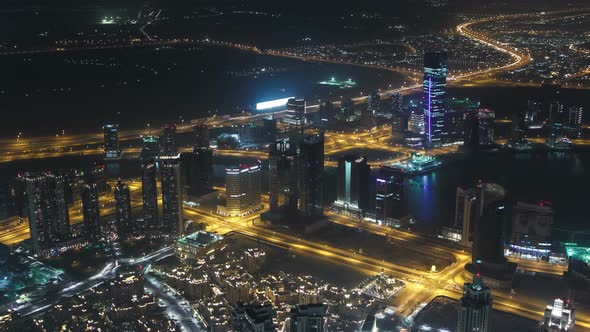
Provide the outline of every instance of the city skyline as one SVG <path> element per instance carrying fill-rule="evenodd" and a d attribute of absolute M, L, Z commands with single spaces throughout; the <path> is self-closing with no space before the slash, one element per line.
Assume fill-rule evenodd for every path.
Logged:
<path fill-rule="evenodd" d="M 0 4 L 1 26 L 10 28 L 0 35 L 0 56 L 7 78 L 0 86 L 0 105 L 6 116 L 0 139 L 0 331 L 114 330 L 203 331 L 480 331 L 590 331 L 590 239 L 586 221 L 590 131 L 588 105 L 590 46 L 584 37 L 590 24 L 590 10 L 579 1 L 568 5 L 549 0 L 496 3 L 458 0 L 404 0 L 394 4 L 343 2 L 334 5 L 231 0 L 215 5 L 206 2 L 94 1 L 65 8 L 32 0 L 30 4 Z M 26 23 L 26 29 L 11 28 L 15 21 Z"/>

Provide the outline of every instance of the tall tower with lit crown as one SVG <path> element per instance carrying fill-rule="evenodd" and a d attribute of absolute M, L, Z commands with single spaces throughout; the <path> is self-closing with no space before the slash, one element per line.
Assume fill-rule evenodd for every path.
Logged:
<path fill-rule="evenodd" d="M 463 296 L 460 301 L 459 315 L 458 316 L 457 332 L 490 332 L 491 330 L 489 325 L 490 317 L 492 310 L 492 303 L 491 290 L 487 287 L 484 286 L 482 279 L 478 275 L 474 275 L 472 283 L 464 283 Z"/>

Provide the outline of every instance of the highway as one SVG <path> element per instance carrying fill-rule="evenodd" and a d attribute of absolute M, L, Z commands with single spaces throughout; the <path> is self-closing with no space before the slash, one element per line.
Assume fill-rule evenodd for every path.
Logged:
<path fill-rule="evenodd" d="M 182 305 L 182 301 L 178 298 L 169 294 L 167 290 L 166 286 L 153 277 L 145 273 L 144 287 L 158 298 L 163 300 L 166 306 L 167 315 L 178 321 L 182 328 L 182 331 L 193 332 L 198 332 L 202 331 L 197 320 L 192 315 L 190 307 Z"/>

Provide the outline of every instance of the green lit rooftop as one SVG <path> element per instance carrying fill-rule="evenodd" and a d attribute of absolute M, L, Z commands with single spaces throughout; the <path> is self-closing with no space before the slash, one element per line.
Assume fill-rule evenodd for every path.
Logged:
<path fill-rule="evenodd" d="M 567 256 L 576 259 L 583 261 L 588 264 L 590 264 L 590 247 L 581 246 L 576 243 L 566 243 L 565 246 Z"/>

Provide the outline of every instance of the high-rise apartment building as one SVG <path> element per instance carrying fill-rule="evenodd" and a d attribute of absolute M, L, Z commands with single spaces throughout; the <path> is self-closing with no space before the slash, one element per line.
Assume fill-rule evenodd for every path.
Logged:
<path fill-rule="evenodd" d="M 178 152 L 176 141 L 176 125 L 172 124 L 167 124 L 162 128 L 161 143 L 161 155 L 166 156 L 177 156 Z"/>
<path fill-rule="evenodd" d="M 157 169 L 155 163 L 142 163 L 141 175 L 142 185 L 143 214 L 143 227 L 146 228 L 159 226 L 157 190 Z"/>
<path fill-rule="evenodd" d="M 119 180 L 114 190 L 115 206 L 115 219 L 117 231 L 119 239 L 125 240 L 129 233 L 133 231 L 132 220 L 131 199 L 129 186 Z"/>
<path fill-rule="evenodd" d="M 176 236 L 180 236 L 183 231 L 183 204 L 180 167 L 180 158 L 176 157 L 163 157 L 160 158 L 161 166 L 161 180 L 162 202 L 162 220 L 165 231 Z"/>
<path fill-rule="evenodd" d="M 64 177 L 50 173 L 40 173 L 36 174 L 24 173 L 17 176 L 17 182 L 22 190 L 23 209 L 26 209 L 29 225 L 31 242 L 34 250 L 48 249 L 60 242 L 68 240 L 70 236 L 69 212 L 65 197 L 65 188 Z"/>
<path fill-rule="evenodd" d="M 102 230 L 100 216 L 100 207 L 98 186 L 94 182 L 83 187 L 82 194 L 83 225 L 83 232 L 84 239 L 90 243 L 98 243 L 102 236 Z"/>

